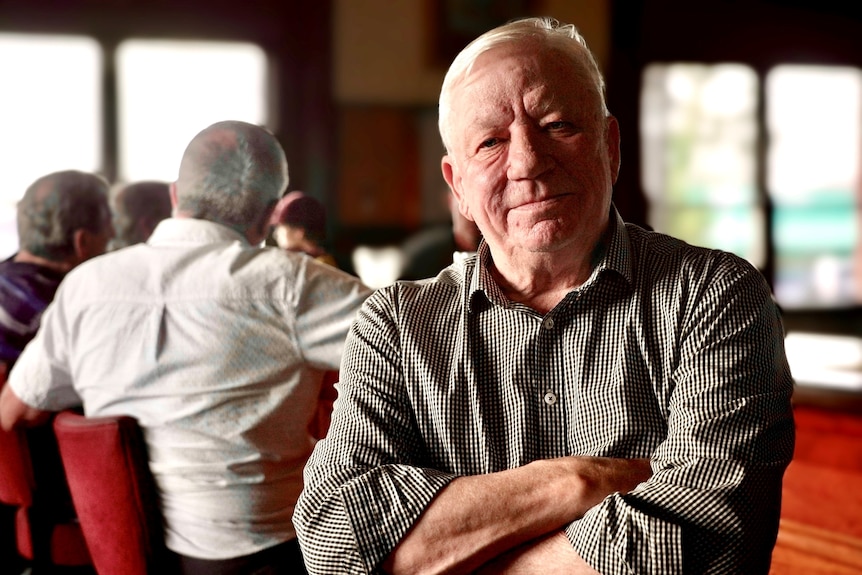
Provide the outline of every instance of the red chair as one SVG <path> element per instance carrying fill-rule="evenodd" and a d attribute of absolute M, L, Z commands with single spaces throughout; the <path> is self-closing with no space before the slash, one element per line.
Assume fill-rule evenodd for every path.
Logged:
<path fill-rule="evenodd" d="M 149 469 L 145 441 L 135 418 L 124 416 L 88 418 L 75 412 L 65 411 L 57 414 L 53 425 L 75 508 L 98 575 L 141 575 L 171 573 L 170 555 L 164 544 L 164 534 L 156 487 Z"/>
<path fill-rule="evenodd" d="M 19 555 L 32 563 L 34 572 L 51 571 L 58 567 L 83 567 L 93 565 L 71 502 L 50 425 L 31 429 L 8 432 L 0 430 L 0 502 L 15 509 L 15 546 Z"/>
<path fill-rule="evenodd" d="M 324 372 L 321 386 L 321 390 L 318 399 L 318 406 L 314 417 L 310 423 L 308 428 L 311 435 L 316 439 L 323 439 L 327 434 L 331 421 L 331 416 L 335 399 L 337 399 L 337 390 L 333 387 L 339 380 L 339 370 L 332 370 Z"/>

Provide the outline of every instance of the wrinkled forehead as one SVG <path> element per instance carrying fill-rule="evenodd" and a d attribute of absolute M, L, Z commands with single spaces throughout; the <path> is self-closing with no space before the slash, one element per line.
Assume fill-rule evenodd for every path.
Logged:
<path fill-rule="evenodd" d="M 494 114 L 522 107 L 529 114 L 541 113 L 554 107 L 591 115 L 602 110 L 601 99 L 589 74 L 571 52 L 546 45 L 524 45 L 519 43 L 500 46 L 481 54 L 470 69 L 453 86 L 450 105 L 456 124 L 460 124 L 466 119 L 489 113 Z"/>

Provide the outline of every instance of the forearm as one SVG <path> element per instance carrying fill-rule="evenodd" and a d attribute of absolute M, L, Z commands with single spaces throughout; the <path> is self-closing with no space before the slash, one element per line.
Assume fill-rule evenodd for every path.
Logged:
<path fill-rule="evenodd" d="M 9 385 L 4 385 L 0 397 L 0 426 L 6 431 L 21 427 L 26 427 L 40 425 L 46 423 L 50 417 L 52 412 L 40 410 L 32 407 L 26 404 L 18 398 Z"/>
<path fill-rule="evenodd" d="M 476 571 L 474 575 L 531 575 L 537 573 L 552 573 L 560 575 L 598 575 L 600 574 L 581 558 L 575 550 L 563 532 L 558 532 L 526 543 L 506 553 L 486 564 Z"/>
<path fill-rule="evenodd" d="M 650 476 L 649 461 L 582 457 L 567 457 L 534 462 L 525 466 L 492 474 L 464 477 L 452 481 L 432 502 L 383 564 L 388 573 L 427 573 L 467 572 L 524 543 L 556 531 L 578 518 L 609 494 L 615 492 L 627 492 Z"/>

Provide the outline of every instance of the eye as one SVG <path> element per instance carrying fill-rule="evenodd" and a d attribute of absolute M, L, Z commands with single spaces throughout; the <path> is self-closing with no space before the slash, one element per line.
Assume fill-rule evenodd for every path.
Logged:
<path fill-rule="evenodd" d="M 497 138 L 490 138 L 485 140 L 481 143 L 479 147 L 482 148 L 489 148 L 493 147 L 499 143 L 501 139 Z"/>
<path fill-rule="evenodd" d="M 544 128 L 549 131 L 558 131 L 565 130 L 571 128 L 571 124 L 569 122 L 561 121 L 553 121 L 545 124 Z"/>

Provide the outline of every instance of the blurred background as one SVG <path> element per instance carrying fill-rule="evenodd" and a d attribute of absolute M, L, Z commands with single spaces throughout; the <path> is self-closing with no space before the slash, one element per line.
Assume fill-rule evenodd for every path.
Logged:
<path fill-rule="evenodd" d="M 827 0 L 313 0 L 0 0 L 0 258 L 16 252 L 15 204 L 28 184 L 43 173 L 70 168 L 97 171 L 113 182 L 174 179 L 185 143 L 200 129 L 217 120 L 238 119 L 266 125 L 280 138 L 289 158 L 292 190 L 303 190 L 326 205 L 329 247 L 341 266 L 378 287 L 398 277 L 402 244 L 416 233 L 451 222 L 439 162 L 443 152 L 436 126 L 436 99 L 448 62 L 471 38 L 518 15 L 549 15 L 580 27 L 607 78 L 609 107 L 622 123 L 623 166 L 614 201 L 626 220 L 678 236 L 692 243 L 733 251 L 763 270 L 785 315 L 788 353 L 801 390 L 829 402 L 859 404 L 862 388 L 862 3 Z"/>

